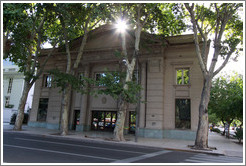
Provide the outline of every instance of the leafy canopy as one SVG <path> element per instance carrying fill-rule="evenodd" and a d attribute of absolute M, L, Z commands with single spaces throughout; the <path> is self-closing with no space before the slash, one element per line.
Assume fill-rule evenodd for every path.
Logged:
<path fill-rule="evenodd" d="M 210 112 L 211 114 L 215 114 L 221 121 L 225 121 L 229 122 L 233 120 L 233 119 L 237 119 L 241 121 L 243 120 L 243 79 L 242 75 L 235 74 L 235 75 L 230 77 L 228 76 L 217 78 L 213 83 L 211 90 L 211 97 L 209 105 Z"/>

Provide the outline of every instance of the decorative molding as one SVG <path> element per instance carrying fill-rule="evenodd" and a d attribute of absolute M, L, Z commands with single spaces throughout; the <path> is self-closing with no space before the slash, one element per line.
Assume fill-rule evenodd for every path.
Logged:
<path fill-rule="evenodd" d="M 172 86 L 176 89 L 180 88 L 185 89 L 185 88 L 190 89 L 191 85 L 191 84 L 180 85 L 176 84 Z"/>
<path fill-rule="evenodd" d="M 192 65 L 194 63 L 191 61 L 186 61 L 182 62 L 172 62 L 169 64 L 174 65 L 180 65 L 178 66 L 187 65 Z"/>

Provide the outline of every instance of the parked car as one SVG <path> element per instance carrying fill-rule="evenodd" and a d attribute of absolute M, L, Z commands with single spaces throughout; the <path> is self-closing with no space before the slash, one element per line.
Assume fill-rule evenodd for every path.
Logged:
<path fill-rule="evenodd" d="M 10 122 L 11 125 L 15 124 L 17 113 L 13 113 L 15 114 L 12 114 Z M 24 113 L 24 115 L 23 124 L 27 124 L 29 116 L 29 114 L 28 113 Z"/>

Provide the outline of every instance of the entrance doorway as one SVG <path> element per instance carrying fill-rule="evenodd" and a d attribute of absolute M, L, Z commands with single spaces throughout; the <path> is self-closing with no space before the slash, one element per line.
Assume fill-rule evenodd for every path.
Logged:
<path fill-rule="evenodd" d="M 136 125 L 136 111 L 130 111 L 129 114 L 129 133 L 135 134 L 133 133 L 135 133 Z"/>
<path fill-rule="evenodd" d="M 112 131 L 114 130 L 117 118 L 117 112 L 115 111 L 92 111 L 92 115 L 91 128 L 93 130 L 108 131 Z"/>
<path fill-rule="evenodd" d="M 76 125 L 79 125 L 80 114 L 80 110 L 74 110 L 74 118 L 73 123 L 72 130 L 76 130 Z"/>

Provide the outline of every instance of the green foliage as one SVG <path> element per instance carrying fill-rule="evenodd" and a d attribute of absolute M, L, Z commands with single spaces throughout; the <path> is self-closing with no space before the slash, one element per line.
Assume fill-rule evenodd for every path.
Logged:
<path fill-rule="evenodd" d="M 53 9 L 57 17 L 59 22 L 64 21 L 65 26 L 67 33 L 67 39 L 69 43 L 70 47 L 71 47 L 74 41 L 85 34 L 85 32 L 88 32 L 93 29 L 97 26 L 104 22 L 108 13 L 105 9 L 105 4 L 91 3 L 56 3 L 54 9 Z M 60 36 L 63 40 L 59 43 L 62 46 L 63 50 L 61 51 L 65 51 L 65 49 L 64 43 L 65 43 L 64 33 L 61 26 L 57 28 L 61 29 L 60 30 Z"/>
<path fill-rule="evenodd" d="M 221 77 L 216 79 L 213 83 L 211 90 L 210 102 L 209 104 L 210 114 L 215 114 L 221 121 L 225 121 L 229 123 L 231 123 L 233 119 L 237 119 L 241 121 L 243 120 L 243 82 L 242 75 L 239 75 L 235 74 L 234 76 L 230 77 Z"/>
<path fill-rule="evenodd" d="M 5 105 L 5 108 L 13 108 L 15 106 L 12 104 L 7 104 L 9 105 Z"/>
<path fill-rule="evenodd" d="M 177 84 L 181 85 L 184 84 L 189 84 L 189 70 L 187 69 L 178 69 L 177 71 L 176 69 Z"/>
<path fill-rule="evenodd" d="M 127 90 L 123 88 L 124 85 L 122 81 L 125 77 L 127 75 L 123 72 L 113 71 L 114 72 L 105 71 L 102 75 L 102 76 L 95 80 L 95 79 L 84 77 L 80 77 L 80 78 L 70 74 L 65 73 L 57 69 L 52 69 L 54 70 L 49 70 L 49 72 L 53 77 L 53 87 L 60 87 L 62 92 L 68 85 L 71 85 L 73 90 L 75 90 L 83 94 L 88 93 L 90 93 L 90 95 L 94 95 L 96 97 L 100 94 L 108 95 L 112 96 L 116 100 L 120 98 L 123 99 L 129 103 L 136 103 L 142 98 L 138 95 L 142 87 L 134 81 L 128 82 L 125 84 L 129 87 L 128 88 Z M 89 85 L 88 87 L 85 85 Z"/>
<path fill-rule="evenodd" d="M 6 58 L 13 62 L 19 66 L 20 70 L 24 75 L 26 81 L 30 82 L 38 78 L 36 70 L 39 69 L 40 65 L 37 59 L 40 54 L 40 50 L 42 45 L 46 42 L 55 43 L 53 38 L 50 37 L 49 34 L 55 34 L 56 31 L 54 29 L 50 29 L 55 23 L 55 18 L 51 17 L 52 13 L 49 9 L 52 4 L 30 3 L 4 3 L 3 6 L 4 33 L 7 37 L 10 43 Z"/>
<path fill-rule="evenodd" d="M 239 140 L 239 143 L 241 143 L 241 141 L 243 138 L 243 129 L 241 128 L 237 128 L 235 133 L 234 137 Z"/>
<path fill-rule="evenodd" d="M 183 4 L 171 3 L 161 3 L 163 4 L 158 4 L 157 8 L 155 9 L 153 14 L 152 19 L 156 22 L 155 27 L 153 25 L 152 29 L 156 28 L 157 29 L 159 34 L 161 34 L 166 37 L 167 36 L 171 36 L 175 35 L 180 34 L 185 31 L 187 27 L 184 21 L 184 9 Z"/>
<path fill-rule="evenodd" d="M 211 131 L 219 133 L 221 133 L 220 129 L 216 128 L 212 128 Z"/>
<path fill-rule="evenodd" d="M 243 5 L 242 3 L 217 3 L 215 4 L 211 3 L 210 5 L 206 7 L 204 6 L 196 5 L 196 17 L 199 21 L 200 27 L 204 34 L 209 33 L 214 33 L 217 37 L 214 38 L 217 40 L 221 40 L 218 44 L 214 44 L 218 47 L 220 56 L 225 57 L 232 52 L 236 53 L 238 56 L 239 50 L 238 45 L 241 44 L 242 46 L 243 38 L 243 24 L 242 19 L 239 15 L 240 9 L 242 13 L 242 9 Z M 218 39 L 218 35 L 222 35 L 223 33 L 223 38 L 219 38 Z M 219 44 L 220 46 L 217 45 Z"/>
<path fill-rule="evenodd" d="M 106 71 L 103 77 L 100 77 L 100 79 L 96 80 L 96 86 L 98 86 L 96 93 L 101 94 L 109 95 L 111 96 L 115 99 L 121 99 L 126 101 L 129 103 L 136 103 L 139 101 L 141 97 L 138 95 L 142 87 L 135 82 L 133 81 L 124 83 L 129 87 L 127 88 L 129 89 L 124 89 L 124 84 L 121 80 L 124 80 L 126 76 L 125 72 L 121 72 L 115 71 L 112 72 Z M 101 88 L 100 85 L 103 85 Z"/>
<path fill-rule="evenodd" d="M 211 123 L 215 125 L 219 123 L 220 121 L 220 120 L 216 115 L 215 113 L 211 113 L 211 111 L 209 108 L 208 113 L 208 117 L 209 123 Z"/>
<path fill-rule="evenodd" d="M 71 74 L 68 74 L 59 70 L 60 69 L 53 69 L 48 71 L 53 77 L 52 84 L 54 88 L 56 87 L 60 87 L 62 92 L 68 85 L 71 85 L 73 90 L 76 90 L 78 92 L 83 93 L 81 94 L 88 93 L 88 90 L 86 86 L 88 84 L 93 84 L 93 81 L 91 79 L 84 77 L 77 77 Z"/>

